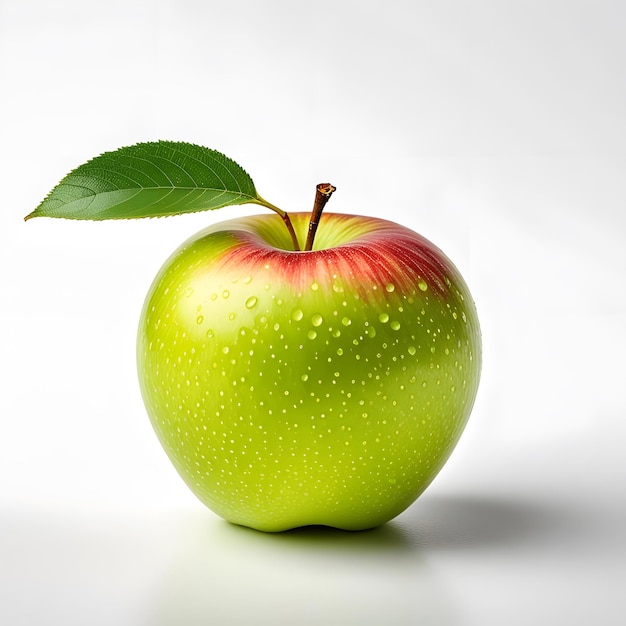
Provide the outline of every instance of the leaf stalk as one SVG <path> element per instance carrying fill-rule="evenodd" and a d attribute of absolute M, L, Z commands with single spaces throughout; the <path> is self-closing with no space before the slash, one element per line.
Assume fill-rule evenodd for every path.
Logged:
<path fill-rule="evenodd" d="M 260 196 L 257 196 L 257 203 L 277 213 L 282 219 L 287 228 L 291 238 L 294 251 L 300 251 L 300 245 L 293 224 L 289 215 L 287 212 L 272 204 Z"/>

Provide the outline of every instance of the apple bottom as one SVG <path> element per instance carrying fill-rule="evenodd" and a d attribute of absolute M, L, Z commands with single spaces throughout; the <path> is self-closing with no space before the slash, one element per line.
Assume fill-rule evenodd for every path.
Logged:
<path fill-rule="evenodd" d="M 442 253 L 419 235 L 384 220 L 327 214 L 319 234 L 332 233 L 334 246 L 300 254 L 279 248 L 281 223 L 272 216 L 257 216 L 212 227 L 186 242 L 166 263 L 152 285 L 139 323 L 138 360 L 142 393 L 152 424 L 167 454 L 188 486 L 210 509 L 232 523 L 272 532 L 308 525 L 325 525 L 348 530 L 363 530 L 383 524 L 405 510 L 432 481 L 449 456 L 465 426 L 475 397 L 480 369 L 480 336 L 476 312 L 469 291 L 456 269 Z M 301 233 L 306 222 L 297 213 L 293 223 Z"/>

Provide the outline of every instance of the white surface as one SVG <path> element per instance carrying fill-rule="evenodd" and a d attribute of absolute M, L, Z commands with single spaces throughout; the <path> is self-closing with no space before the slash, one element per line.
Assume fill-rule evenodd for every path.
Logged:
<path fill-rule="evenodd" d="M 3 196 L 0 225 L 0 624 L 425 624 L 460 625 L 625 623 L 626 610 L 620 596 L 626 583 L 626 402 L 623 389 L 626 336 L 626 113 L 624 5 L 614 2 L 318 2 L 305 8 L 291 2 L 86 1 L 1 0 L 0 5 L 0 167 Z M 66 172 L 103 150 L 157 138 L 193 141 L 225 152 L 250 171 L 262 196 L 288 210 L 308 210 L 316 182 L 328 179 L 339 188 L 331 201 L 333 210 L 383 215 L 414 228 L 441 246 L 462 270 L 476 299 L 483 328 L 485 354 L 482 386 L 471 421 L 454 455 L 427 493 L 395 522 L 366 534 L 303 531 L 274 537 L 228 526 L 198 504 L 174 473 L 151 430 L 134 381 L 134 333 L 144 294 L 159 265 L 181 241 L 208 223 L 249 212 L 248 207 L 166 220 L 99 224 L 22 220 Z"/>

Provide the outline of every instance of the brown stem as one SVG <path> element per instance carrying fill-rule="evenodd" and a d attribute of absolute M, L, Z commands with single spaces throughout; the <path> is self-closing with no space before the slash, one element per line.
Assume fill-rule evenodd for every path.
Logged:
<path fill-rule="evenodd" d="M 311 215 L 304 251 L 312 251 L 315 236 L 319 223 L 323 209 L 333 193 L 337 189 L 329 183 L 322 183 L 317 185 L 314 206 Z"/>

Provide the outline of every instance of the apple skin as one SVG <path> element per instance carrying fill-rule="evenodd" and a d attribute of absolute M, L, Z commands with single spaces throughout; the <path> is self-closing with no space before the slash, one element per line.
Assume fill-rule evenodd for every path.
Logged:
<path fill-rule="evenodd" d="M 347 530 L 367 529 L 383 524 L 405 510 L 431 482 L 449 456 L 464 429 L 476 395 L 481 369 L 481 337 L 476 309 L 465 282 L 451 261 L 428 240 L 401 225 L 375 218 L 328 213 L 323 215 L 312 252 L 293 252 L 282 220 L 273 214 L 244 217 L 210 226 L 187 241 L 167 260 L 150 287 L 140 319 L 137 353 L 142 396 L 159 440 L 182 478 L 204 504 L 230 522 L 273 533 L 307 525 L 325 525 Z M 305 237 L 309 215 L 297 213 L 290 216 L 302 242 Z"/>

